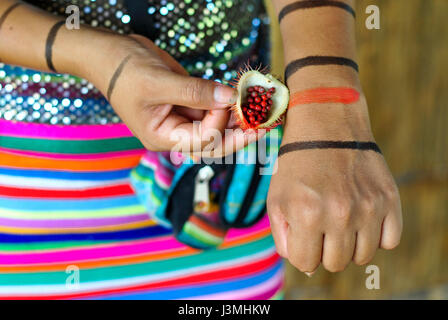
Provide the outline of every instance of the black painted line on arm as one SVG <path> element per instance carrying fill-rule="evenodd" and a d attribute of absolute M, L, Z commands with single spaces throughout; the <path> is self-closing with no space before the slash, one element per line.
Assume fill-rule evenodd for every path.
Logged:
<path fill-rule="evenodd" d="M 120 64 L 114 73 L 110 81 L 108 90 L 107 91 L 107 98 L 109 102 L 110 102 L 113 91 L 115 87 L 116 83 L 122 72 L 125 66 L 128 62 L 130 59 L 132 55 L 131 54 L 124 58 L 124 59 Z"/>
<path fill-rule="evenodd" d="M 45 56 L 48 67 L 51 71 L 56 72 L 57 72 L 55 68 L 52 60 L 53 58 L 53 47 L 56 37 L 57 34 L 60 29 L 65 23 L 65 21 L 59 21 L 51 28 L 47 38 L 45 49 Z"/>
<path fill-rule="evenodd" d="M 18 2 L 9 7 L 0 17 L 0 31 L 1 29 L 3 24 L 6 20 L 6 19 L 11 12 L 15 9 L 23 4 L 24 3 Z"/>
<path fill-rule="evenodd" d="M 381 150 L 376 143 L 372 142 L 348 141 L 338 141 L 325 140 L 321 141 L 311 141 L 295 142 L 284 145 L 280 147 L 278 154 L 279 157 L 287 153 L 303 150 L 318 149 L 349 149 L 365 151 L 371 150 L 376 152 L 382 154 Z"/>
<path fill-rule="evenodd" d="M 297 10 L 309 9 L 313 8 L 324 7 L 334 7 L 342 9 L 348 12 L 356 19 L 356 14 L 353 8 L 344 2 L 331 0 L 308 0 L 306 1 L 298 1 L 285 6 L 280 12 L 278 18 L 279 22 L 288 14 Z"/>
<path fill-rule="evenodd" d="M 293 74 L 302 68 L 309 66 L 333 65 L 347 66 L 353 68 L 356 72 L 360 71 L 357 63 L 351 59 L 343 57 L 327 56 L 309 56 L 307 57 L 291 61 L 287 66 L 285 70 L 285 81 Z"/>

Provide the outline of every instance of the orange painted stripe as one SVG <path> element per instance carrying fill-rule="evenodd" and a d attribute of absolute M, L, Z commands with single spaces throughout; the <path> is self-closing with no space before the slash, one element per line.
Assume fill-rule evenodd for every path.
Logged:
<path fill-rule="evenodd" d="M 0 166 L 8 167 L 21 168 L 46 169 L 50 169 L 74 171 L 94 171 L 117 170 L 131 168 L 137 166 L 141 158 L 141 155 L 126 156 L 109 159 L 81 159 L 77 160 L 67 159 L 53 159 L 33 157 L 26 157 L 22 155 L 16 155 L 4 152 L 0 152 Z"/>
<path fill-rule="evenodd" d="M 144 255 L 138 255 L 122 258 L 105 259 L 97 261 L 73 262 L 81 269 L 98 268 L 124 265 L 141 263 L 159 260 L 176 258 L 178 257 L 190 255 L 200 252 L 200 250 L 188 247 L 181 249 L 161 252 L 159 253 L 152 253 Z M 0 266 L 0 272 L 9 273 L 31 272 L 64 271 L 67 266 L 67 262 L 61 263 L 38 265 L 40 264 L 30 265 L 16 265 Z M 270 234 L 270 229 L 259 231 L 250 235 L 241 237 L 236 239 L 225 242 L 220 248 L 227 248 L 239 245 L 260 239 Z"/>
<path fill-rule="evenodd" d="M 350 104 L 354 103 L 359 100 L 360 95 L 358 91 L 352 88 L 346 88 L 342 87 L 340 88 L 315 88 L 297 92 L 291 95 L 291 96 L 288 108 L 292 108 L 300 105 L 318 103 L 337 103 Z"/>

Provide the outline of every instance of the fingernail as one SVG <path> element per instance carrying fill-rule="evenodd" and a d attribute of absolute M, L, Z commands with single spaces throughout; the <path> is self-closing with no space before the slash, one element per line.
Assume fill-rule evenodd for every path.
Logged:
<path fill-rule="evenodd" d="M 234 104 L 236 103 L 238 94 L 236 90 L 227 86 L 221 85 L 219 85 L 215 87 L 214 94 L 214 100 L 219 104 L 227 105 Z"/>
<path fill-rule="evenodd" d="M 307 276 L 311 278 L 314 274 L 316 272 L 304 272 Z"/>

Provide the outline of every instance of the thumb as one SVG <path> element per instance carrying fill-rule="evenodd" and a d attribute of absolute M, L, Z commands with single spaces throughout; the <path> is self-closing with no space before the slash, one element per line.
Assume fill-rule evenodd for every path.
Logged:
<path fill-rule="evenodd" d="M 215 81 L 202 79 L 202 78 L 191 77 L 174 73 L 169 73 L 168 78 L 169 88 L 165 88 L 165 91 L 167 103 L 198 109 L 207 110 L 225 108 L 235 103 L 237 99 L 238 94 L 236 89 L 226 86 Z"/>

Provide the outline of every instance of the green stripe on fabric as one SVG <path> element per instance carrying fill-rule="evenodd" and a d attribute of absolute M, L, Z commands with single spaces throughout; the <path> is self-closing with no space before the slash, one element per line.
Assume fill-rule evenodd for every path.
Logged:
<path fill-rule="evenodd" d="M 5 148 L 21 150 L 47 152 L 52 153 L 74 154 L 99 153 L 140 149 L 144 148 L 140 141 L 134 137 L 129 137 L 95 140 L 61 140 L 43 139 L 23 138 L 4 136 L 0 136 L 0 146 Z"/>
<path fill-rule="evenodd" d="M 202 229 L 193 223 L 187 222 L 184 226 L 183 231 L 189 235 L 190 236 L 206 244 L 215 246 L 220 244 L 223 240 L 222 238 L 218 237 L 215 236 Z"/>
<path fill-rule="evenodd" d="M 89 247 L 95 245 L 100 245 L 112 243 L 116 243 L 116 240 L 98 241 L 93 241 L 87 240 L 85 241 L 77 241 L 55 242 L 48 242 L 26 243 L 12 244 L 8 243 L 4 243 L 0 244 L 0 252 L 12 252 L 21 251 L 19 252 L 27 251 L 31 252 L 32 251 L 38 251 L 54 249 L 77 248 L 84 247 L 82 246 Z"/>
<path fill-rule="evenodd" d="M 281 290 L 278 292 L 273 296 L 268 300 L 284 300 L 284 292 Z"/>
<path fill-rule="evenodd" d="M 274 246 L 272 237 L 269 235 L 259 240 L 245 244 L 219 250 L 212 249 L 195 255 L 191 255 L 169 259 L 165 259 L 137 264 L 99 268 L 95 269 L 80 269 L 81 289 L 82 283 L 122 279 L 141 276 L 162 274 L 168 272 L 183 269 L 186 273 L 188 268 L 196 267 L 200 266 L 203 267 L 210 264 L 228 261 L 266 250 Z M 68 275 L 62 270 L 57 272 L 10 273 L 0 274 L 0 286 L 15 285 L 65 285 L 66 281 Z"/>

